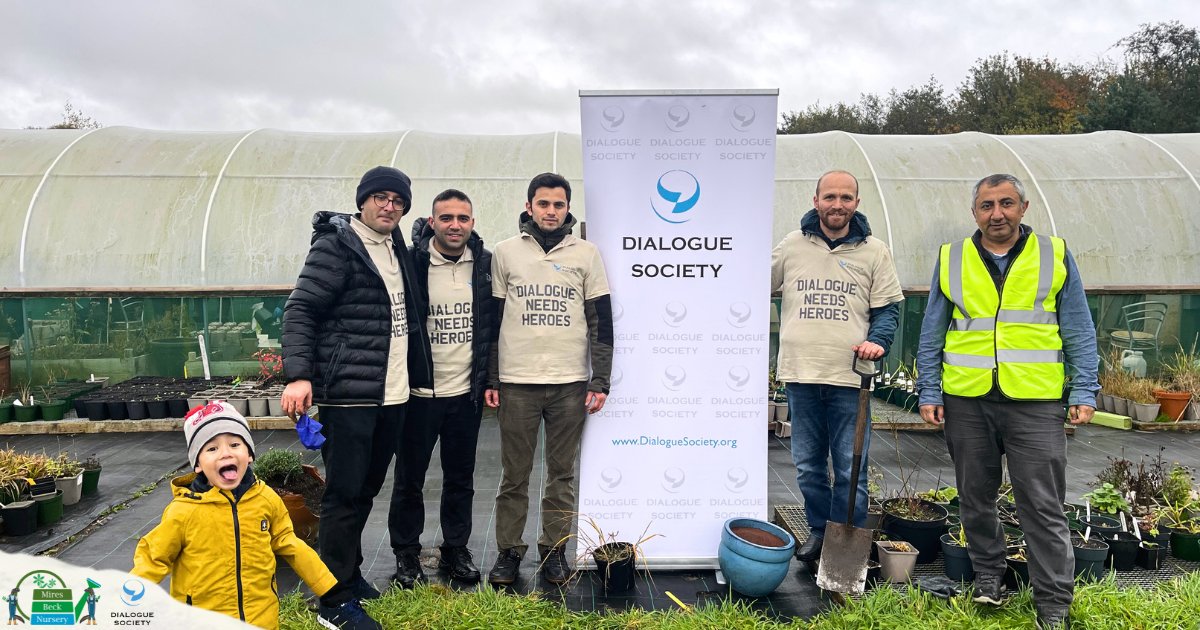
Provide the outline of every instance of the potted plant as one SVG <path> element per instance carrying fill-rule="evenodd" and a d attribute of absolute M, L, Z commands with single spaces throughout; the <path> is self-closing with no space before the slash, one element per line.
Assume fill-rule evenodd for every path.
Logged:
<path fill-rule="evenodd" d="M 579 535 L 575 535 L 577 542 L 577 564 L 580 564 L 590 555 L 595 564 L 597 573 L 600 578 L 602 587 L 605 593 L 617 593 L 629 591 L 634 585 L 637 558 L 642 555 L 642 546 L 645 542 L 660 535 L 648 534 L 649 524 L 643 531 L 638 540 L 633 542 L 623 541 L 617 532 L 605 533 L 599 524 L 589 516 L 584 516 L 582 520 L 588 524 L 581 527 Z"/>
<path fill-rule="evenodd" d="M 1027 584 L 1029 579 L 1028 572 L 1028 560 L 1025 546 L 1010 547 L 1006 556 L 1006 562 L 1007 568 L 1005 576 L 1005 583 L 1008 588 L 1012 590 L 1016 590 Z"/>
<path fill-rule="evenodd" d="M 973 581 L 975 573 L 967 548 L 967 541 L 964 529 L 961 525 L 951 529 L 951 533 L 943 534 L 940 539 L 945 568 L 945 575 L 952 580 L 963 582 Z"/>
<path fill-rule="evenodd" d="M 1089 502 L 1093 512 L 1114 516 L 1122 512 L 1130 512 L 1130 505 L 1119 489 L 1109 482 L 1104 482 L 1100 486 L 1088 493 L 1084 494 L 1082 498 Z"/>
<path fill-rule="evenodd" d="M 29 481 L 29 493 L 35 497 L 49 495 L 56 489 L 54 481 L 55 473 L 55 468 L 49 457 L 44 454 L 34 454 L 32 455 L 18 455 L 16 458 L 19 463 L 19 469 Z"/>
<path fill-rule="evenodd" d="M 13 402 L 0 391 L 0 424 L 4 424 L 13 420 Z"/>
<path fill-rule="evenodd" d="M 940 549 L 940 540 L 948 513 L 944 507 L 914 496 L 906 497 L 901 496 L 883 501 L 884 514 L 883 528 L 887 533 L 910 543 L 919 553 L 917 562 L 924 564 L 935 560 Z"/>
<path fill-rule="evenodd" d="M 1187 415 L 1194 420 L 1200 419 L 1197 414 L 1200 398 L 1200 353 L 1197 349 L 1198 341 L 1194 340 L 1190 350 L 1178 350 L 1163 367 L 1169 381 L 1170 388 L 1178 392 L 1185 392 L 1189 394 L 1189 409 Z"/>
<path fill-rule="evenodd" d="M 773 524 L 754 518 L 732 518 L 724 522 L 718 554 L 719 565 L 728 581 L 730 588 L 750 597 L 763 597 L 775 590 L 787 575 L 796 541 L 789 532 Z"/>
<path fill-rule="evenodd" d="M 1189 519 L 1176 523 L 1171 533 L 1171 552 L 1174 557 L 1191 562 L 1200 562 L 1200 520 L 1194 519 Z"/>
<path fill-rule="evenodd" d="M 38 404 L 41 419 L 49 421 L 55 421 L 62 420 L 65 414 L 68 404 L 67 400 L 54 397 L 53 383 L 48 383 L 48 386 L 41 390 L 42 396 Z"/>
<path fill-rule="evenodd" d="M 1075 566 L 1074 575 L 1085 580 L 1096 580 L 1103 576 L 1105 569 L 1105 563 L 1108 557 L 1109 545 L 1095 536 L 1086 531 L 1081 535 L 1072 535 L 1071 540 L 1075 558 Z"/>
<path fill-rule="evenodd" d="M 94 453 L 82 462 L 82 486 L 81 490 L 82 496 L 92 496 L 98 494 L 98 484 L 102 468 L 101 464 Z"/>
<path fill-rule="evenodd" d="M 1161 385 L 1158 381 L 1146 378 L 1134 378 L 1129 385 L 1128 395 L 1130 402 L 1129 415 L 1139 422 L 1153 422 L 1158 417 L 1161 401 L 1156 399 L 1156 392 Z"/>
<path fill-rule="evenodd" d="M 301 454 L 283 449 L 270 449 L 255 459 L 253 466 L 255 476 L 273 489 L 279 494 L 287 508 L 296 534 L 307 541 L 315 541 L 319 526 L 320 502 L 324 487 L 324 481 L 314 467 L 302 465 Z"/>
<path fill-rule="evenodd" d="M 26 480 L 22 477 L 7 470 L 0 470 L 0 514 L 3 518 L 5 533 L 10 536 L 23 536 L 33 533 L 37 527 L 37 504 L 26 498 Z"/>
<path fill-rule="evenodd" d="M 1167 549 L 1157 542 L 1147 541 L 1143 541 L 1139 544 L 1137 556 L 1137 565 L 1148 570 L 1160 570 L 1166 557 Z"/>
<path fill-rule="evenodd" d="M 1110 551 L 1107 566 L 1111 569 L 1119 571 L 1126 571 L 1133 570 L 1136 562 L 1140 541 L 1131 533 L 1121 531 L 1105 535 L 1105 540 L 1109 543 Z"/>
<path fill-rule="evenodd" d="M 38 416 L 38 410 L 35 399 L 28 384 L 18 387 L 17 395 L 13 402 L 13 416 L 15 421 L 20 422 L 28 422 L 36 420 Z"/>
<path fill-rule="evenodd" d="M 942 486 L 938 488 L 919 493 L 919 497 L 928 501 L 944 506 L 948 506 L 957 504 L 958 493 L 955 487 L 951 486 Z"/>
<path fill-rule="evenodd" d="M 879 541 L 875 543 L 878 549 L 882 577 L 892 583 L 903 583 L 908 581 L 918 559 L 918 550 L 908 543 L 901 541 Z"/>
<path fill-rule="evenodd" d="M 82 495 L 82 488 L 83 468 L 79 462 L 69 457 L 64 450 L 54 459 L 55 479 L 55 487 L 63 492 L 63 506 L 69 506 L 78 503 Z"/>

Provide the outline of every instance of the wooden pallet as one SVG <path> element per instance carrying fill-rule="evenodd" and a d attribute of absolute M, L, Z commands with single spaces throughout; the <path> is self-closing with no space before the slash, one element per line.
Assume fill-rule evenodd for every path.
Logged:
<path fill-rule="evenodd" d="M 93 433 L 122 433 L 145 432 L 180 431 L 183 425 L 183 418 L 167 418 L 165 419 L 130 420 L 112 420 L 94 421 L 83 419 L 68 419 L 53 421 L 12 422 L 0 424 L 0 435 L 78 434 Z M 294 423 L 287 417 L 251 417 L 247 419 L 251 430 L 275 430 L 294 429 Z"/>
<path fill-rule="evenodd" d="M 1192 420 L 1183 420 L 1176 422 L 1140 422 L 1136 421 L 1132 421 L 1133 429 L 1141 431 L 1167 431 L 1190 432 L 1200 431 L 1200 421 Z"/>

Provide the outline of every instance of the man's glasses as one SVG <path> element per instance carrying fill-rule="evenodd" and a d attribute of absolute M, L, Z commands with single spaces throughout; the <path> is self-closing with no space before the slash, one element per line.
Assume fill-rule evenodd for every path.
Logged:
<path fill-rule="evenodd" d="M 392 204 L 394 209 L 403 211 L 405 208 L 405 202 L 401 197 L 390 198 L 383 194 L 377 194 L 379 193 L 371 195 L 371 197 L 378 207 L 382 209 L 387 207 L 388 203 Z"/>

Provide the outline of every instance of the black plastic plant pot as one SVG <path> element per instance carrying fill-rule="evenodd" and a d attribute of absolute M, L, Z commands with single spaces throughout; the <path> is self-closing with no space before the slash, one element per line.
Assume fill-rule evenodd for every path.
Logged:
<path fill-rule="evenodd" d="M 109 419 L 106 401 L 97 399 L 89 399 L 84 402 L 85 409 L 85 413 L 83 417 L 87 417 L 91 420 L 105 420 Z"/>
<path fill-rule="evenodd" d="M 945 574 L 949 579 L 959 582 L 968 582 L 974 580 L 975 574 L 967 548 L 958 545 L 949 534 L 945 534 L 940 537 L 940 543 L 944 561 Z"/>
<path fill-rule="evenodd" d="M 1137 553 L 1137 565 L 1148 570 L 1160 570 L 1166 559 L 1168 551 L 1166 547 L 1157 544 L 1153 547 L 1147 547 L 1145 543 L 1139 545 Z"/>
<path fill-rule="evenodd" d="M 168 401 L 162 400 L 156 401 L 147 401 L 146 403 L 149 417 L 154 419 L 167 418 L 169 413 L 169 408 Z"/>
<path fill-rule="evenodd" d="M 908 502 L 910 499 L 890 499 L 884 502 L 884 510 L 883 529 L 885 533 L 905 541 L 918 550 L 917 564 L 925 564 L 935 561 L 940 551 L 940 538 L 943 533 L 947 514 L 943 507 L 928 501 L 920 500 L 921 505 L 936 515 L 935 519 L 919 521 L 897 515 L 893 509 L 901 502 Z"/>
<path fill-rule="evenodd" d="M 1109 545 L 1095 536 L 1093 536 L 1085 543 L 1080 536 L 1072 536 L 1072 542 L 1075 558 L 1075 566 L 1074 573 L 1075 577 L 1088 581 L 1094 581 L 1102 578 L 1106 571 L 1106 563 L 1109 551 Z"/>
<path fill-rule="evenodd" d="M 78 418 L 85 418 L 87 417 L 85 401 L 80 398 L 75 398 L 70 402 Z"/>
<path fill-rule="evenodd" d="M 605 593 L 626 592 L 633 588 L 635 575 L 636 552 L 630 543 L 617 542 L 604 545 L 592 553 Z M 601 556 L 609 557 L 605 554 L 616 556 L 628 554 L 625 558 L 611 562 L 601 559 Z"/>
<path fill-rule="evenodd" d="M 1027 560 L 1021 560 L 1009 557 L 1006 560 L 1007 569 L 1005 575 L 1005 585 L 1011 590 L 1017 590 L 1028 583 L 1028 564 Z"/>
<path fill-rule="evenodd" d="M 1108 568 L 1118 571 L 1129 571 L 1134 569 L 1137 557 L 1139 541 L 1131 534 L 1124 531 L 1104 536 L 1110 547 L 1108 562 Z"/>
<path fill-rule="evenodd" d="M 1118 518 L 1095 514 L 1094 512 L 1090 519 L 1085 515 L 1080 518 L 1080 522 L 1084 528 L 1091 527 L 1093 534 L 1101 534 L 1105 536 L 1122 531 Z"/>
<path fill-rule="evenodd" d="M 129 420 L 144 420 L 150 417 L 146 402 L 142 401 L 130 401 L 126 403 L 126 406 Z"/>
<path fill-rule="evenodd" d="M 186 398 L 172 398 L 167 400 L 169 417 L 176 418 L 182 418 L 186 416 L 189 409 Z"/>
<path fill-rule="evenodd" d="M 106 405 L 109 419 L 114 420 L 124 420 L 128 419 L 128 409 L 125 401 L 121 401 L 107 401 Z"/>
<path fill-rule="evenodd" d="M 30 495 L 38 496 L 42 496 L 50 494 L 54 492 L 56 488 L 53 477 L 44 477 L 35 479 L 33 484 L 29 488 Z"/>
<path fill-rule="evenodd" d="M 22 536 L 34 533 L 37 528 L 38 505 L 30 500 L 9 503 L 0 512 L 3 517 L 5 535 L 10 536 Z"/>

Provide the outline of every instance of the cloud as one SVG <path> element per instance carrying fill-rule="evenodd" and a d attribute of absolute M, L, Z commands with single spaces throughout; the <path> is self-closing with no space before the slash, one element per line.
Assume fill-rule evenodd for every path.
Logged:
<path fill-rule="evenodd" d="M 811 0 L 806 2 L 698 0 L 667 3 L 514 0 L 510 2 L 400 3 L 375 0 L 340 4 L 278 0 L 179 2 L 115 0 L 102 3 L 8 2 L 0 34 L 0 128 L 57 123 L 66 99 L 103 124 L 187 130 L 233 130 L 266 127 L 313 131 L 373 131 L 411 128 L 450 133 L 528 133 L 578 130 L 578 89 L 780 88 L 780 111 L 799 110 L 813 103 L 855 102 L 863 92 L 883 94 L 925 82 L 931 74 L 952 91 L 977 58 L 1005 51 L 1087 64 L 1105 55 L 1111 45 L 1143 23 L 1175 19 L 1200 27 L 1200 5 L 1188 2 L 1132 3 L 1104 0 L 1089 5 L 1086 13 L 1071 5 L 1023 1 L 1000 5 Z"/>

